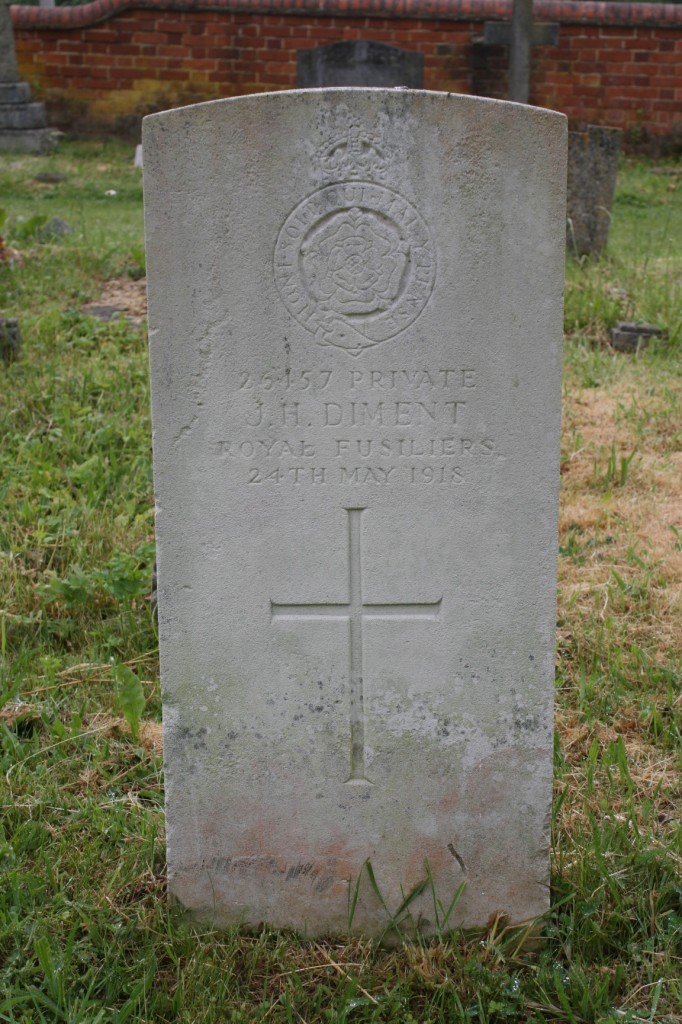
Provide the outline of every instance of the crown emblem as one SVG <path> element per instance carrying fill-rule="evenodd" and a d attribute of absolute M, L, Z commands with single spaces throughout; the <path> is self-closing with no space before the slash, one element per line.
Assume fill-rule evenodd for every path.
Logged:
<path fill-rule="evenodd" d="M 349 120 L 344 133 L 327 142 L 318 150 L 313 159 L 318 171 L 325 176 L 332 176 L 340 180 L 361 180 L 372 179 L 380 181 L 384 179 L 387 167 L 387 162 L 381 150 L 382 138 L 379 130 L 370 133 L 356 121 Z"/>

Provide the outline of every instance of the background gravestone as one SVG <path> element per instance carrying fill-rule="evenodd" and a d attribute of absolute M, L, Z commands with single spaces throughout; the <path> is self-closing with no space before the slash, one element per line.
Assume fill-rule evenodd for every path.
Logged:
<path fill-rule="evenodd" d="M 567 220 L 566 243 L 569 251 L 577 255 L 599 256 L 605 249 L 607 242 L 617 175 L 621 138 L 620 129 L 591 125 L 583 129 L 569 132 L 567 186 Z"/>
<path fill-rule="evenodd" d="M 196 916 L 217 924 L 266 922 L 316 935 L 347 931 L 380 936 L 390 922 L 365 869 L 368 862 L 391 911 L 431 872 L 435 887 L 415 899 L 404 931 L 435 931 L 433 896 L 446 907 L 463 890 L 449 924 L 483 926 L 497 914 L 517 925 L 548 909 L 551 798 L 566 154 L 566 119 L 555 112 L 465 96 L 421 91 L 336 89 L 243 97 L 153 114 L 143 121 L 144 166 L 169 882 L 170 894 Z"/>
<path fill-rule="evenodd" d="M 51 151 L 55 144 L 54 135 L 46 127 L 45 111 L 42 103 L 30 102 L 30 89 L 27 83 L 19 81 L 18 71 L 10 10 L 8 0 L 0 0 L 0 151 L 9 151 L 31 153 L 45 153 Z"/>
<path fill-rule="evenodd" d="M 325 47 L 297 51 L 297 87 L 302 88 L 339 87 L 393 87 L 404 86 L 416 89 L 423 88 L 424 54 L 404 50 L 383 43 L 365 40 L 336 42 Z"/>

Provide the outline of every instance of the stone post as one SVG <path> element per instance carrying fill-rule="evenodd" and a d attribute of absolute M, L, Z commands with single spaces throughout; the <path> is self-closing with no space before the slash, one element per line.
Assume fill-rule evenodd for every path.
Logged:
<path fill-rule="evenodd" d="M 9 4 L 8 0 L 0 0 L 0 83 L 13 83 L 18 81 L 18 70 Z"/>
<path fill-rule="evenodd" d="M 28 84 L 20 81 L 17 62 L 10 7 L 7 0 L 0 0 L 0 152 L 18 152 L 39 154 L 50 152 L 55 146 L 55 136 L 46 126 L 44 104 L 30 101 L 30 88 Z"/>
<path fill-rule="evenodd" d="M 511 27 L 511 35 L 508 97 L 511 102 L 527 103 L 529 98 L 530 62 L 532 39 L 533 13 L 533 0 L 514 0 Z"/>

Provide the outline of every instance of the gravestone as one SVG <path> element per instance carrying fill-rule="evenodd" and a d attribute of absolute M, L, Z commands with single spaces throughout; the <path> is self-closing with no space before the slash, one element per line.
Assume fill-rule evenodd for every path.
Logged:
<path fill-rule="evenodd" d="M 310 935 L 347 930 L 381 936 L 389 923 L 371 878 L 391 911 L 429 875 L 444 907 L 464 888 L 448 925 L 484 926 L 495 914 L 516 925 L 548 907 L 566 147 L 565 118 L 554 112 L 458 95 L 409 91 L 340 89 L 270 94 L 213 102 L 148 116 L 143 136 L 167 813 L 169 892 L 196 917 L 221 925 L 237 922 L 295 927 Z M 411 904 L 402 929 L 430 933 L 437 925 L 430 885 Z"/>
<path fill-rule="evenodd" d="M 348 40 L 313 49 L 297 51 L 297 87 L 302 88 L 339 87 L 397 87 L 402 86 L 418 89 L 423 88 L 424 54 L 405 50 L 382 43 L 369 40 Z"/>
<path fill-rule="evenodd" d="M 55 146 L 54 134 L 46 128 L 45 110 L 42 103 L 30 102 L 30 86 L 19 79 L 10 9 L 8 0 L 0 0 L 0 152 L 49 153 Z"/>
<path fill-rule="evenodd" d="M 611 219 L 611 213 L 615 190 L 622 133 L 620 129 L 594 125 L 589 125 L 582 129 L 569 132 L 567 183 L 567 218 L 566 243 L 570 252 L 577 256 L 599 257 L 606 248 Z"/>

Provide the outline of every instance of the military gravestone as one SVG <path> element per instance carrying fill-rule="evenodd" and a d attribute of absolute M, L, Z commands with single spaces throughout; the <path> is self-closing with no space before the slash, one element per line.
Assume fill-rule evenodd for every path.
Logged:
<path fill-rule="evenodd" d="M 391 910 L 430 873 L 444 906 L 464 887 L 449 924 L 483 925 L 496 913 L 517 924 L 547 909 L 548 891 L 566 151 L 565 118 L 552 112 L 463 96 L 407 91 L 330 90 L 272 94 L 209 103 L 150 116 L 144 122 L 145 186 L 170 893 L 196 916 L 219 924 L 267 922 L 316 934 L 348 928 L 378 936 L 389 923 L 366 870 L 367 861 Z M 405 930 L 434 928 L 433 896 L 427 890 L 412 903 Z"/>

